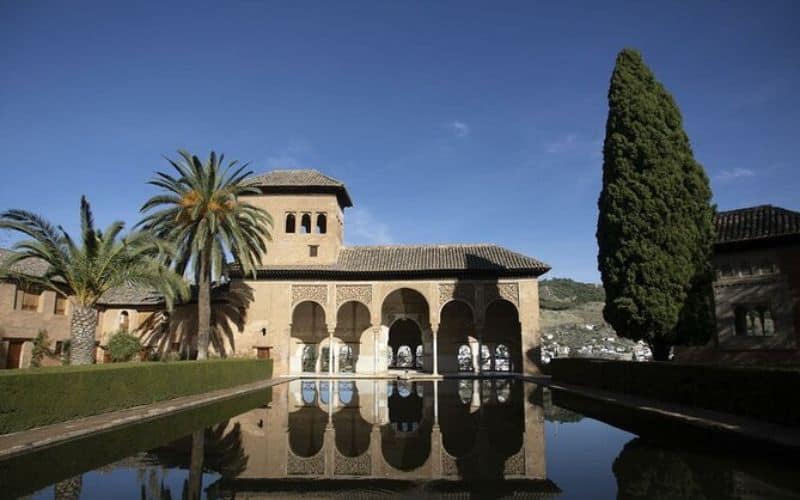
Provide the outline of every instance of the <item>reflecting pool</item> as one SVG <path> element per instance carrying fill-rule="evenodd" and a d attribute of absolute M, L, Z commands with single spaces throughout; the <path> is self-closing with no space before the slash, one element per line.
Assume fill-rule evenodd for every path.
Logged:
<path fill-rule="evenodd" d="M 797 464 L 796 460 L 704 448 L 673 440 L 661 442 L 651 436 L 638 436 L 553 404 L 548 390 L 512 379 L 400 381 L 358 379 L 353 381 L 297 380 L 267 390 L 170 417 L 106 433 L 0 463 L 0 497 L 151 499 L 183 498 L 344 497 L 371 498 L 375 497 L 670 498 L 798 498 Z"/>

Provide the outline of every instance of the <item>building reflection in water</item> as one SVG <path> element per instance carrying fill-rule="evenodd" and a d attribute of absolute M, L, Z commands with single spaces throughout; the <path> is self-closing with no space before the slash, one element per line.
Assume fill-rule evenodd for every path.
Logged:
<path fill-rule="evenodd" d="M 485 480 L 508 479 L 546 481 L 543 407 L 527 402 L 525 390 L 531 390 L 532 385 L 506 379 L 470 380 L 398 381 L 380 380 L 330 381 L 297 380 L 274 388 L 273 399 L 269 408 L 257 408 L 232 419 L 230 425 L 239 425 L 247 466 L 235 476 L 223 478 L 226 491 L 252 490 L 258 481 L 312 478 L 334 480 L 370 479 L 427 481 L 436 480 Z"/>

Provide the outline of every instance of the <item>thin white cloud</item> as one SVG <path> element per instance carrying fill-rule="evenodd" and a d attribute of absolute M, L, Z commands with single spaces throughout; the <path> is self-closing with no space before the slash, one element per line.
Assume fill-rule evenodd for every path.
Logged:
<path fill-rule="evenodd" d="M 462 121 L 454 120 L 455 121 L 448 122 L 445 126 L 450 132 L 452 135 L 458 138 L 463 138 L 469 136 L 471 132 L 471 130 L 468 124 Z"/>
<path fill-rule="evenodd" d="M 718 180 L 723 181 L 729 181 L 741 178 L 752 177 L 756 174 L 754 171 L 749 169 L 736 167 L 738 168 L 722 170 L 714 177 Z"/>
<path fill-rule="evenodd" d="M 377 221 L 368 208 L 362 206 L 349 209 L 346 216 L 345 233 L 346 239 L 349 244 L 376 245 L 382 245 L 389 244 L 393 241 L 387 224 Z"/>

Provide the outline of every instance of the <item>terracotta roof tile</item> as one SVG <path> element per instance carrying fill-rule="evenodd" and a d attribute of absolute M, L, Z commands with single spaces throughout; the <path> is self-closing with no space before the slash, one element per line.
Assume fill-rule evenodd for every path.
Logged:
<path fill-rule="evenodd" d="M 342 206 L 347 207 L 352 206 L 352 202 L 344 184 L 340 181 L 325 175 L 314 169 L 297 169 L 295 170 L 275 170 L 251 177 L 247 184 L 261 188 L 266 192 L 314 192 L 319 191 L 336 193 Z"/>
<path fill-rule="evenodd" d="M 800 213 L 769 205 L 759 206 L 720 212 L 716 215 L 715 224 L 717 235 L 717 244 L 722 244 L 761 240 L 794 235 L 800 235 Z"/>

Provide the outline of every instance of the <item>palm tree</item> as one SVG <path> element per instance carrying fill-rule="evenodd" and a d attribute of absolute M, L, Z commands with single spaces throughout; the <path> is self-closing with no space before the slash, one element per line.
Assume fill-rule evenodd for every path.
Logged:
<path fill-rule="evenodd" d="M 223 167 L 224 154 L 217 157 L 213 150 L 206 163 L 182 149 L 178 161 L 165 158 L 177 172 L 177 177 L 160 171 L 150 184 L 161 188 L 164 192 L 149 199 L 141 208 L 142 213 L 150 212 L 138 225 L 145 230 L 174 244 L 176 251 L 171 261 L 178 274 L 185 274 L 189 268 L 198 289 L 198 360 L 207 358 L 211 326 L 211 283 L 221 278 L 228 254 L 232 255 L 245 272 L 253 274 L 266 251 L 266 241 L 270 239 L 271 217 L 266 211 L 241 200 L 241 195 L 258 194 L 258 189 L 248 185 L 246 179 L 253 172 L 246 170 L 248 164 L 238 167 L 236 160 Z"/>
<path fill-rule="evenodd" d="M 164 266 L 161 261 L 161 255 L 169 250 L 169 246 L 147 233 L 135 232 L 120 238 L 125 223 L 115 221 L 104 232 L 95 229 L 92 211 L 86 198 L 82 196 L 80 205 L 81 237 L 80 245 L 60 226 L 54 226 L 42 217 L 24 210 L 10 210 L 0 213 L 0 229 L 8 229 L 25 234 L 30 238 L 19 242 L 14 247 L 15 252 L 4 261 L 0 274 L 17 279 L 21 282 L 54 291 L 71 302 L 70 364 L 77 365 L 93 363 L 98 312 L 97 303 L 108 290 L 123 286 L 136 286 L 159 290 L 164 295 L 168 308 L 172 307 L 175 298 L 188 296 L 188 287 L 181 277 Z M 24 266 L 14 266 L 27 259 L 42 262 L 47 266 L 42 275 L 24 273 Z"/>

